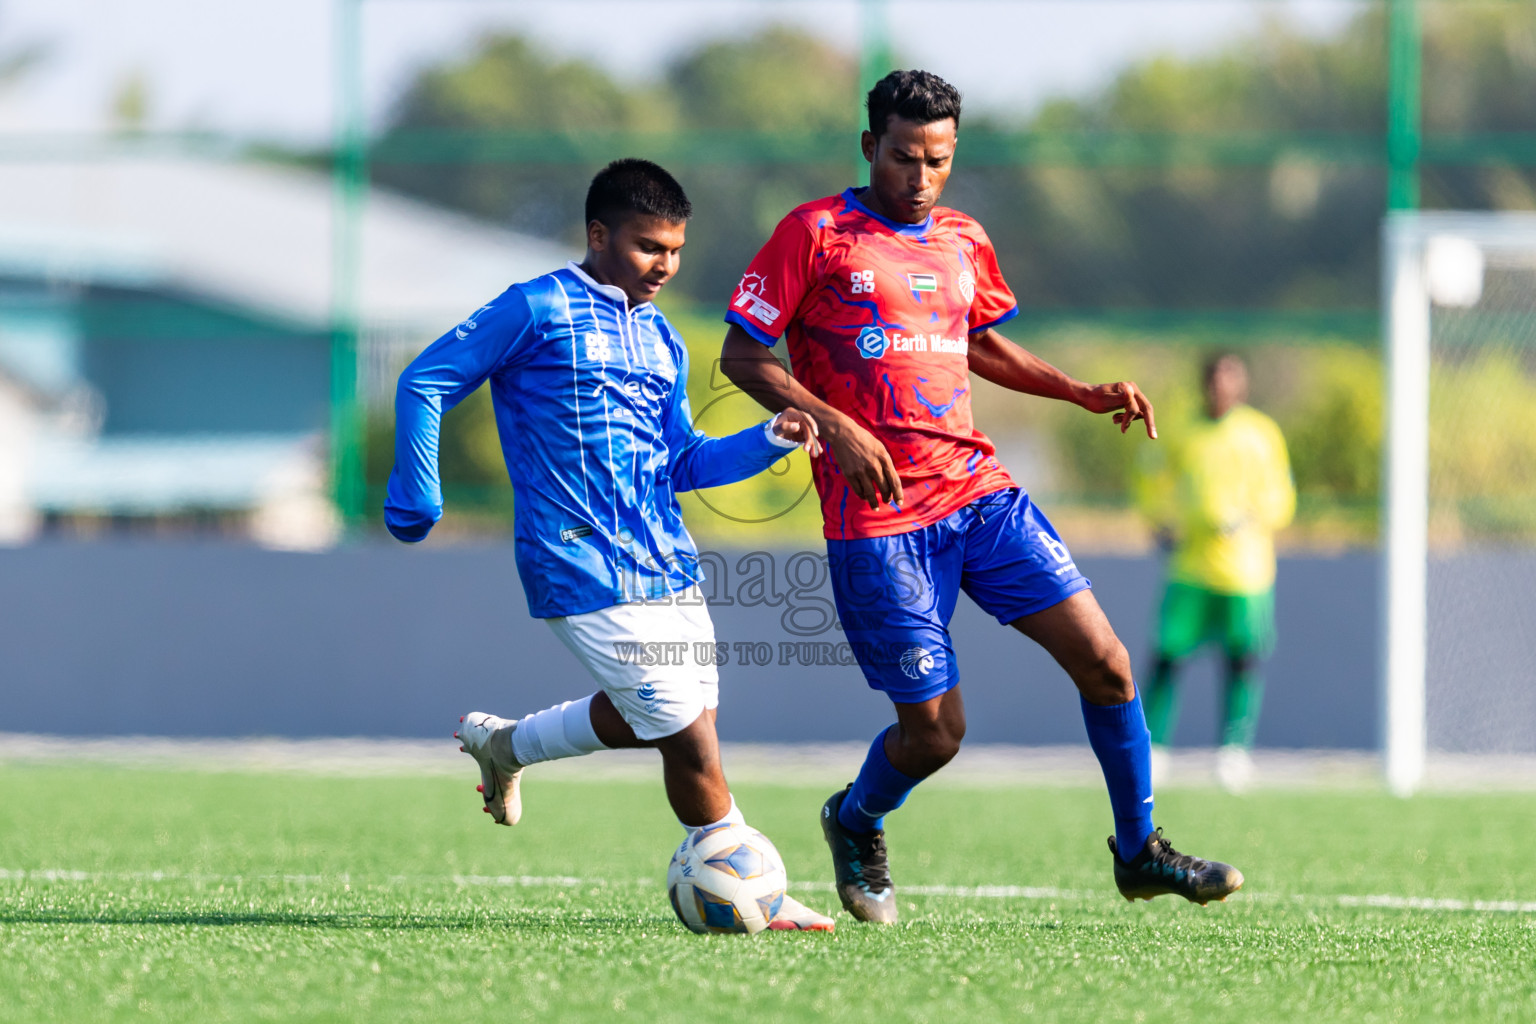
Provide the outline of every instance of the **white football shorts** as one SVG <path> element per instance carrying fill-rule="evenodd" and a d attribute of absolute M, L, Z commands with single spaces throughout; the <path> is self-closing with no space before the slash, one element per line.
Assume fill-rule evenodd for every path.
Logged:
<path fill-rule="evenodd" d="M 544 620 L 594 677 L 639 739 L 650 741 L 674 735 L 693 723 L 703 711 L 718 706 L 719 677 L 715 662 L 715 632 L 699 586 L 674 592 L 668 601 L 619 604 L 591 612 Z"/>

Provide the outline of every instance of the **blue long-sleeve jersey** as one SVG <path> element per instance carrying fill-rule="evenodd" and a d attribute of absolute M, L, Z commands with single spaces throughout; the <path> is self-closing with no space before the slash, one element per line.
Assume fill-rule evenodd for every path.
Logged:
<path fill-rule="evenodd" d="M 386 526 L 401 541 L 421 541 L 443 514 L 437 455 L 442 415 L 489 379 L 502 451 L 515 491 L 515 553 L 531 616 L 543 618 L 583 613 L 622 603 L 663 596 L 701 580 L 696 546 L 683 524 L 676 493 L 738 481 L 764 470 L 793 447 L 760 425 L 720 439 L 695 431 L 686 392 L 688 352 L 678 331 L 649 303 L 630 309 L 622 290 L 597 283 L 573 263 L 564 269 L 512 287 L 424 350 L 401 375 L 396 394 L 396 447 L 385 507 Z"/>

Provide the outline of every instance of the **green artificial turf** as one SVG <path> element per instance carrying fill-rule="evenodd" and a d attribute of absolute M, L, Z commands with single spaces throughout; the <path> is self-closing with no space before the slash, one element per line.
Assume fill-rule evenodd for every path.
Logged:
<path fill-rule="evenodd" d="M 0 773 L 0 1021 L 182 1020 L 545 1021 L 823 1020 L 969 1022 L 1024 1019 L 1063 1021 L 1536 1020 L 1536 912 L 1350 905 L 1351 895 L 1494 903 L 1536 901 L 1536 795 L 1428 796 L 1402 802 L 1376 793 L 1258 793 L 1240 800 L 1201 790 L 1160 795 L 1158 820 L 1181 849 L 1238 863 L 1249 883 L 1227 904 L 1127 903 L 1113 891 L 1106 848 L 1107 802 L 1096 790 L 922 788 L 891 822 L 892 870 L 898 886 L 1030 886 L 1005 898 L 961 891 L 902 896 L 902 924 L 880 930 L 839 915 L 836 933 L 695 937 L 674 921 L 661 884 L 667 860 L 680 835 L 656 783 L 530 781 L 523 825 L 503 830 L 479 813 L 472 779 L 327 777 L 12 765 Z M 827 791 L 741 784 L 736 793 L 750 820 L 776 840 L 796 881 L 821 883 L 796 895 L 828 912 L 836 905 L 815 815 Z"/>

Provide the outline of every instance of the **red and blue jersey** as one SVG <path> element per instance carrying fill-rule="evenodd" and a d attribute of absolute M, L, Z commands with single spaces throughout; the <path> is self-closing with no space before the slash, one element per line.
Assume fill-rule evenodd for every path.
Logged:
<path fill-rule="evenodd" d="M 813 463 L 814 478 L 823 508 L 825 536 L 834 540 L 886 536 L 917 530 L 942 519 L 985 494 L 1016 485 L 995 458 L 995 445 L 973 426 L 967 353 L 970 335 L 1017 315 L 1017 302 L 1002 277 L 990 240 L 977 222 L 959 211 L 939 207 L 921 224 L 904 224 L 881 217 L 858 201 L 863 190 L 853 190 L 801 205 L 784 218 L 750 265 L 734 294 L 726 318 L 768 346 L 785 336 L 794 377 L 812 393 L 865 427 L 887 447 L 899 472 L 904 493 L 902 504 L 886 503 L 874 511 L 849 488 L 829 451 Z"/>

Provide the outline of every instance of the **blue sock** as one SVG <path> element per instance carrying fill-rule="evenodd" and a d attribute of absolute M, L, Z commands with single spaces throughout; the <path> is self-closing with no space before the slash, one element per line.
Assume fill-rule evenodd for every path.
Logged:
<path fill-rule="evenodd" d="M 1122 860 L 1129 862 L 1139 855 L 1154 829 L 1150 758 L 1150 738 L 1139 693 L 1130 702 L 1112 706 L 1099 706 L 1080 699 L 1089 742 L 1100 763 L 1109 793 L 1115 825 L 1117 847 Z"/>
<path fill-rule="evenodd" d="M 885 737 L 890 727 L 877 735 L 851 789 L 843 801 L 837 818 L 844 828 L 854 833 L 866 833 L 884 829 L 884 815 L 900 807 L 908 795 L 922 780 L 908 776 L 895 768 L 885 753 Z"/>

